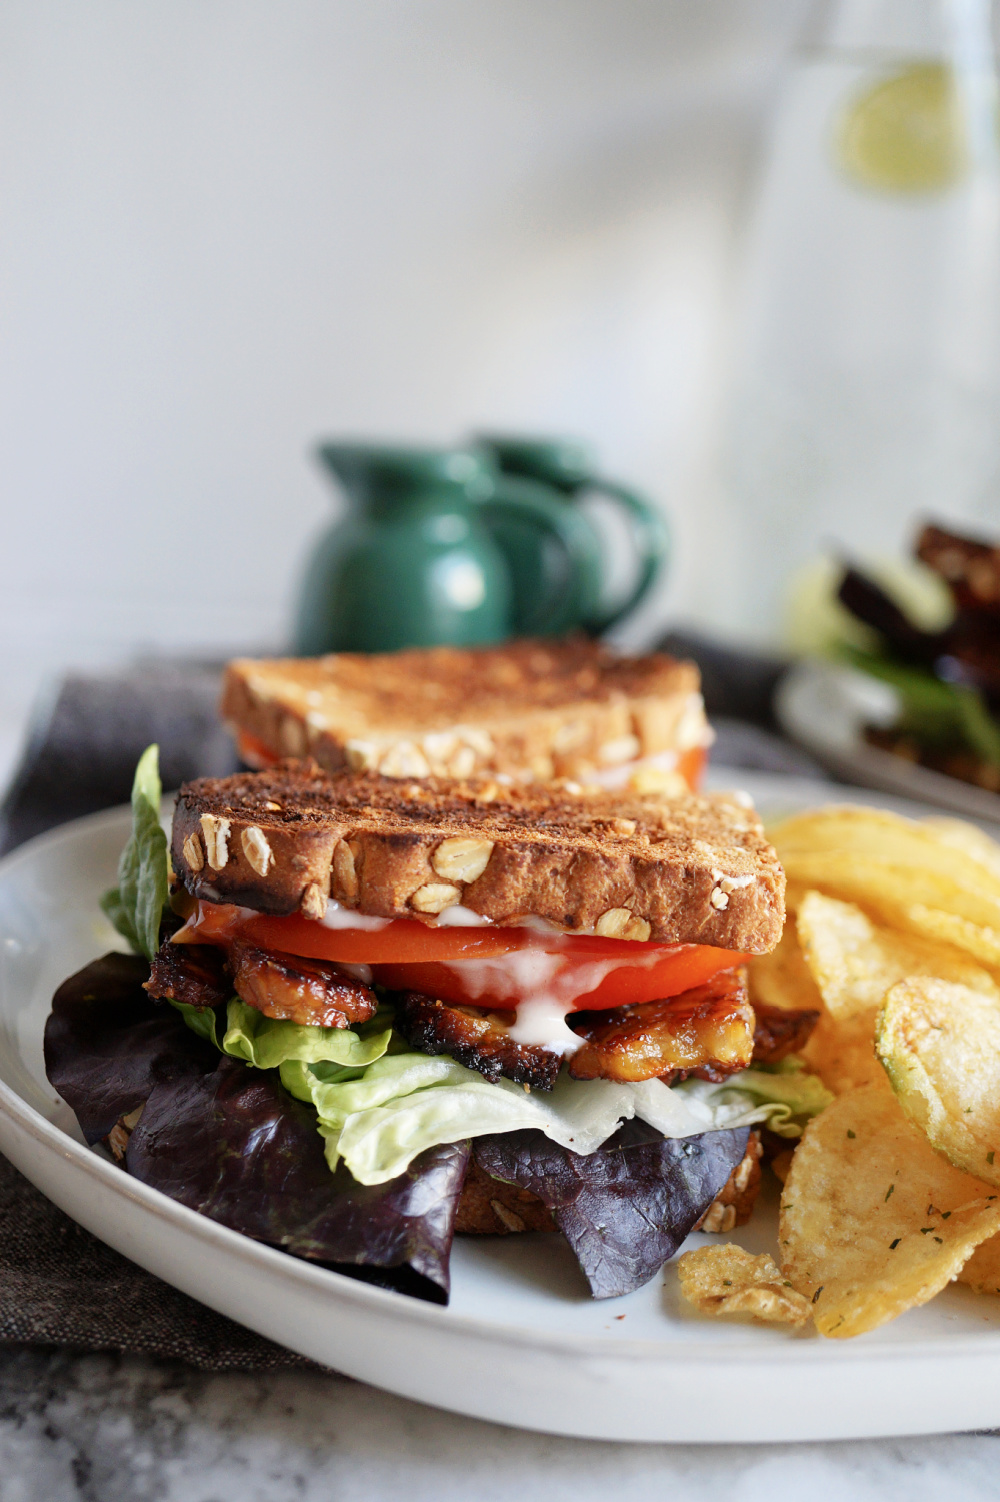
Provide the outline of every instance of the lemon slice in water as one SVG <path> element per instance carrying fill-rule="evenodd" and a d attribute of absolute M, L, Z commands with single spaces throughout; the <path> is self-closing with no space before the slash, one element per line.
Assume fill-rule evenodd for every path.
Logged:
<path fill-rule="evenodd" d="M 838 164 L 856 181 L 878 191 L 919 193 L 943 189 L 955 183 L 963 174 L 967 159 L 963 127 L 952 69 L 942 63 L 930 61 L 914 64 L 870 86 L 852 102 L 840 124 L 837 145 Z"/>

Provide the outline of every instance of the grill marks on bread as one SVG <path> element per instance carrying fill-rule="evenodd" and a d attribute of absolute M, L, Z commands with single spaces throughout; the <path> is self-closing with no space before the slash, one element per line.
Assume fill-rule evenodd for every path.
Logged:
<path fill-rule="evenodd" d="M 778 941 L 784 918 L 784 876 L 753 811 L 729 795 L 629 795 L 549 784 L 512 788 L 491 779 L 402 781 L 373 774 L 327 776 L 312 762 L 287 762 L 269 771 L 185 784 L 178 798 L 171 851 L 175 870 L 189 893 L 208 900 L 240 903 L 265 912 L 322 916 L 328 896 L 363 913 L 391 918 L 431 916 L 458 903 L 500 924 L 528 915 L 541 916 L 565 932 L 587 931 L 667 943 L 691 942 L 747 952 L 765 952 Z M 262 840 L 270 853 L 265 876 L 259 871 Z"/>

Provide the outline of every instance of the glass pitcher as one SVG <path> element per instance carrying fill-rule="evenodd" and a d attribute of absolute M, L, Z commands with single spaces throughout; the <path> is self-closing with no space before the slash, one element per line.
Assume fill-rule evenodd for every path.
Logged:
<path fill-rule="evenodd" d="M 725 478 L 729 527 L 714 542 L 704 609 L 714 625 L 762 642 L 777 638 L 788 577 L 821 550 L 863 556 L 896 555 L 909 540 L 916 518 L 939 517 L 990 533 L 1000 518 L 1000 167 L 995 59 L 989 0 L 845 0 L 823 9 L 816 32 L 794 62 L 776 110 L 770 148 L 748 236 Z"/>

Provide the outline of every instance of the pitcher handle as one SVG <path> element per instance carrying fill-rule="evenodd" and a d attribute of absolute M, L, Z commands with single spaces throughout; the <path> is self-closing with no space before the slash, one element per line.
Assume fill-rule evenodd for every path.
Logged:
<path fill-rule="evenodd" d="M 639 576 L 632 592 L 624 601 L 603 612 L 596 608 L 585 622 L 587 630 L 595 635 L 601 634 L 640 604 L 661 572 L 669 556 L 670 536 L 665 519 L 652 504 L 633 491 L 613 482 L 596 478 L 588 482 L 581 494 L 596 492 L 615 501 L 626 514 L 639 566 Z"/>
<path fill-rule="evenodd" d="M 484 520 L 508 562 L 513 590 L 512 627 L 516 635 L 554 636 L 584 625 L 595 611 L 599 592 L 600 559 L 597 539 L 589 522 L 568 503 L 554 498 L 548 488 L 530 480 L 499 474 L 494 481 L 494 493 L 482 502 Z M 536 594 L 537 578 L 527 583 L 523 557 L 519 559 L 518 533 L 533 535 L 537 557 L 545 541 L 554 541 L 564 560 L 562 576 L 551 576 L 548 585 Z"/>

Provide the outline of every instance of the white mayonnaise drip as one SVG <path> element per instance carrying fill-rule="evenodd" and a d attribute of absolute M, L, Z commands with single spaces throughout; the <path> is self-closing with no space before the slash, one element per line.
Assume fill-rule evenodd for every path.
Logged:
<path fill-rule="evenodd" d="M 335 930 L 352 929 L 370 931 L 378 931 L 384 929 L 392 920 L 385 918 L 362 914 L 353 909 L 345 907 L 333 899 L 328 899 L 325 915 L 320 921 L 324 927 Z"/>
<path fill-rule="evenodd" d="M 523 1001 L 518 1005 L 515 1024 L 509 1030 L 509 1036 L 514 1042 L 527 1046 L 535 1046 L 567 1057 L 581 1047 L 584 1040 L 570 1029 L 565 1020 L 569 1007 L 565 1004 L 548 997 L 540 996 Z"/>
<path fill-rule="evenodd" d="M 566 1056 L 577 1050 L 583 1041 L 564 1021 L 579 997 L 596 989 L 610 972 L 622 964 L 620 958 L 595 960 L 582 966 L 576 957 L 532 946 L 497 956 L 447 962 L 447 968 L 459 978 L 472 1003 L 487 994 L 496 1005 L 516 1010 L 517 1017 L 509 1035 L 515 1042 L 537 1046 Z M 642 968 L 657 963 L 663 953 L 650 945 L 650 953 L 636 956 Z"/>
<path fill-rule="evenodd" d="M 365 985 L 371 985 L 373 977 L 371 966 L 361 963 L 350 964 L 338 960 L 337 968 L 353 977 Z"/>
<path fill-rule="evenodd" d="M 474 927 L 491 926 L 492 920 L 460 904 L 456 904 L 443 910 L 437 917 L 432 926 L 441 927 Z"/>

